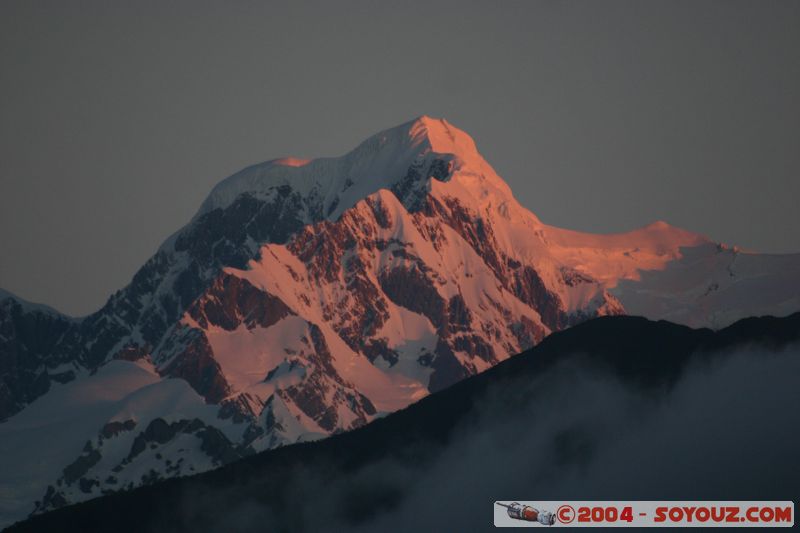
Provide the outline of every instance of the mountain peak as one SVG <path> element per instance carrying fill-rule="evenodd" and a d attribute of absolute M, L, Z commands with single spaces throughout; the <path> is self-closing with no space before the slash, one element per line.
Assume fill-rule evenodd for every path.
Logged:
<path fill-rule="evenodd" d="M 508 186 L 479 154 L 471 137 L 444 120 L 424 116 L 375 134 L 341 157 L 306 160 L 288 157 L 249 167 L 215 186 L 197 217 L 170 239 L 103 308 L 85 318 L 69 319 L 45 313 L 0 290 L 0 366 L 8 371 L 0 379 L 0 441 L 16 443 L 0 452 L 0 494 L 15 494 L 11 505 L 0 504 L 0 528 L 33 509 L 40 512 L 116 490 L 211 468 L 251 452 L 352 430 L 539 343 L 545 336 L 595 316 L 624 313 L 678 321 L 691 326 L 720 327 L 747 316 L 795 312 L 800 294 L 800 256 L 764 256 L 729 253 L 701 236 L 658 222 L 632 232 L 600 235 L 548 226 L 515 200 Z"/>
<path fill-rule="evenodd" d="M 66 315 L 47 305 L 28 301 L 7 290 L 0 288 L 0 304 L 12 303 L 18 304 L 25 312 L 39 312 L 62 317 L 66 319 L 71 319 L 73 318 Z"/>
<path fill-rule="evenodd" d="M 454 126 L 442 118 L 435 118 L 423 115 L 401 127 L 408 126 L 408 133 L 412 139 L 420 142 L 425 141 L 435 153 L 448 153 L 463 156 L 477 153 L 477 149 L 471 136 L 464 131 Z"/>
<path fill-rule="evenodd" d="M 242 195 L 247 194 L 266 201 L 288 191 L 314 203 L 308 208 L 332 220 L 360 200 L 381 189 L 410 188 L 417 190 L 429 189 L 428 181 L 433 176 L 440 181 L 447 181 L 452 174 L 460 170 L 493 182 L 493 188 L 508 191 L 507 187 L 480 155 L 471 136 L 444 120 L 423 115 L 413 120 L 378 133 L 368 138 L 351 151 L 339 157 L 304 159 L 289 157 L 275 159 L 246 168 L 221 182 L 212 191 L 201 208 L 197 216 L 218 208 L 227 208 Z M 309 217 L 309 223 L 319 217 Z"/>

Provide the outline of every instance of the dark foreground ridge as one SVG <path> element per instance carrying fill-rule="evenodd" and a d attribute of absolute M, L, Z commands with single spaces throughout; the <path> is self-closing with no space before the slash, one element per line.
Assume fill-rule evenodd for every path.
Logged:
<path fill-rule="evenodd" d="M 798 499 L 800 482 L 791 472 L 797 463 L 770 465 L 800 441 L 792 417 L 783 425 L 769 421 L 775 402 L 787 400 L 777 393 L 795 395 L 800 334 L 800 312 L 785 318 L 748 318 L 717 332 L 632 317 L 601 317 L 549 336 L 538 346 L 365 427 L 317 442 L 292 445 L 252 456 L 213 471 L 114 494 L 50 512 L 10 527 L 7 531 L 83 531 L 249 531 L 440 530 L 448 524 L 458 531 L 479 531 L 491 529 L 493 499 L 609 499 Z M 719 464 L 692 466 L 693 450 L 719 458 Z M 618 462 L 617 453 L 630 458 L 631 466 Z M 437 522 L 455 511 L 459 517 Z M 774 367 L 784 359 L 789 366 Z M 684 402 L 692 409 L 680 411 Z M 739 397 L 745 407 L 734 405 Z"/>

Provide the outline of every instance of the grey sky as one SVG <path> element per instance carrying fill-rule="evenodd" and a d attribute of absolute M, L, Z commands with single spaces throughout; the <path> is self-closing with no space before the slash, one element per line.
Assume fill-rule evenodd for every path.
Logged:
<path fill-rule="evenodd" d="M 244 2 L 3 2 L 0 10 L 0 287 L 75 315 L 96 310 L 114 290 L 121 288 L 167 236 L 188 221 L 215 183 L 246 165 L 285 155 L 312 157 L 342 154 L 369 135 L 422 114 L 443 117 L 472 135 L 486 158 L 510 184 L 519 200 L 549 224 L 596 232 L 626 231 L 658 219 L 751 249 L 774 252 L 800 251 L 800 2 L 397 2 L 248 3 Z"/>

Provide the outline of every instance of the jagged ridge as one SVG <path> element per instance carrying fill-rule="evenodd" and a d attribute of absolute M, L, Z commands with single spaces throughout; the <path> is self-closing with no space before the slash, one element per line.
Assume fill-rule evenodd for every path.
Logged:
<path fill-rule="evenodd" d="M 159 420 L 168 426 L 194 420 L 218 431 L 238 455 L 349 430 L 483 370 L 535 344 L 550 333 L 595 316 L 624 313 L 628 306 L 655 319 L 679 311 L 685 323 L 714 326 L 749 314 L 788 311 L 798 304 L 800 263 L 796 255 L 774 260 L 715 245 L 704 237 L 659 223 L 624 235 L 590 235 L 549 227 L 517 202 L 508 187 L 477 151 L 470 136 L 444 121 L 423 117 L 375 135 L 343 157 L 311 160 L 276 160 L 243 170 L 216 187 L 190 223 L 165 242 L 125 288 L 113 295 L 100 311 L 77 321 L 3 297 L 0 310 L 1 418 L 13 417 L 0 428 L 9 445 L 8 461 L 23 478 L 30 459 L 21 431 L 48 408 L 58 412 L 49 419 L 63 423 L 70 408 L 82 411 L 84 426 L 48 430 L 63 433 L 63 454 L 43 459 L 31 492 L 3 513 L 13 516 L 39 497 L 41 510 L 113 490 L 111 478 L 135 485 L 225 462 L 234 455 L 210 456 L 195 432 L 177 431 L 167 441 L 152 440 L 152 454 L 137 454 L 125 463 L 140 436 Z M 102 438 L 104 427 L 134 421 L 133 429 Z M 101 384 L 113 393 L 96 402 L 85 396 Z M 87 468 L 65 470 L 85 455 L 93 458 Z M 19 413 L 27 404 L 43 395 L 42 400 Z"/>

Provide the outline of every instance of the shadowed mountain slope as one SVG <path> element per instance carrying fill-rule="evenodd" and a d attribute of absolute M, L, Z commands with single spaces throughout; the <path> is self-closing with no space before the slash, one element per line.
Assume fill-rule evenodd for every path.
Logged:
<path fill-rule="evenodd" d="M 798 398 L 796 383 L 800 373 L 800 315 L 783 318 L 748 318 L 718 332 L 632 317 L 601 317 L 552 335 L 536 347 L 360 429 L 316 442 L 292 445 L 246 458 L 211 472 L 112 495 L 37 516 L 8 531 L 301 531 L 438 530 L 481 531 L 491 529 L 491 506 L 495 499 L 619 498 L 638 499 L 792 499 L 800 494 L 800 483 L 793 475 L 800 435 L 786 417 L 787 401 Z M 442 508 L 459 509 L 459 513 L 442 513 Z"/>

